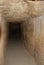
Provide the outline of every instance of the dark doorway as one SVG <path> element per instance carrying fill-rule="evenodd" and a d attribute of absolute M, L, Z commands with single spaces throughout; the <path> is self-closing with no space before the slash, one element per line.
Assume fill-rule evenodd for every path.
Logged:
<path fill-rule="evenodd" d="M 8 35 L 9 39 L 7 43 L 5 54 L 5 58 L 4 65 L 36 65 L 35 61 L 27 52 L 24 46 L 24 42 L 21 40 L 22 36 L 22 32 L 20 31 L 22 31 L 21 28 L 21 24 L 19 23 L 9 23 L 8 29 L 9 29 Z"/>

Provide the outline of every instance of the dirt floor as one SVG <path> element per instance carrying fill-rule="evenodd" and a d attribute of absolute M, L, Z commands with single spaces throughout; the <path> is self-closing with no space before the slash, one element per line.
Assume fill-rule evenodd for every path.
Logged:
<path fill-rule="evenodd" d="M 19 34 L 18 33 L 16 34 L 11 33 L 9 39 L 7 43 L 8 43 L 7 46 L 5 54 L 5 61 L 4 65 L 36 65 L 34 58 L 31 56 L 29 54 L 26 50 L 21 39 L 19 38 Z M 15 31 L 14 30 L 14 32 L 15 32 Z M 18 31 L 17 30 L 17 32 L 18 32 Z"/>
<path fill-rule="evenodd" d="M 13 41 L 9 41 L 7 46 L 5 58 L 5 64 L 3 65 L 36 65 L 34 58 L 29 55 L 25 49 L 21 41 L 19 40 L 15 40 Z"/>

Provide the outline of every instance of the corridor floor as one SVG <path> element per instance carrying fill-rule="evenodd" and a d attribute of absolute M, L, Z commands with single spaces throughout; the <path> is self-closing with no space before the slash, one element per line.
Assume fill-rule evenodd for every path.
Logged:
<path fill-rule="evenodd" d="M 5 64 L 3 65 L 36 65 L 35 61 L 33 57 L 29 55 L 29 52 L 28 54 L 21 40 L 17 40 L 13 39 L 15 40 L 9 40 L 8 42 L 6 51 L 5 56 Z"/>

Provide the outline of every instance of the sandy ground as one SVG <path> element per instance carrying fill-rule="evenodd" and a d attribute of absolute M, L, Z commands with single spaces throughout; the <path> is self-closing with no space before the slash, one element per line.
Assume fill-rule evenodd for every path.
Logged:
<path fill-rule="evenodd" d="M 34 58 L 28 54 L 22 42 L 20 41 L 22 40 L 9 40 L 8 42 L 6 51 L 5 56 L 5 64 L 3 65 L 36 65 Z"/>

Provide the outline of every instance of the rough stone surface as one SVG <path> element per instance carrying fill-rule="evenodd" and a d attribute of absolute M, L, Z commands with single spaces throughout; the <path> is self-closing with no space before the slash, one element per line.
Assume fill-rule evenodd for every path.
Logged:
<path fill-rule="evenodd" d="M 23 35 L 24 35 L 24 42 L 25 44 L 24 44 L 29 53 L 35 58 L 36 61 L 37 61 L 37 65 L 44 65 L 44 30 L 43 29 L 44 29 L 44 16 L 36 17 L 34 19 L 33 17 L 30 17 L 29 20 L 26 21 L 26 22 L 24 22 L 22 26 L 23 26 Z M 28 21 L 28 22 L 27 21 Z"/>
<path fill-rule="evenodd" d="M 8 30 L 7 25 L 8 27 L 7 22 L 12 22 L 16 23 L 14 22 L 22 23 L 21 27 L 23 31 L 22 30 L 23 34 L 24 39 L 23 37 L 25 44 L 27 50 L 28 48 L 29 53 L 32 55 L 33 55 L 37 62 L 37 65 L 44 65 L 44 1 L 31 1 L 27 0 L 29 1 L 25 0 L 8 0 L 10 1 L 6 0 L 0 0 L 0 18 L 1 32 L 0 46 L 0 65 L 3 65 L 4 59 L 3 61 L 4 57 L 4 52 L 7 40 L 7 34 Z"/>

